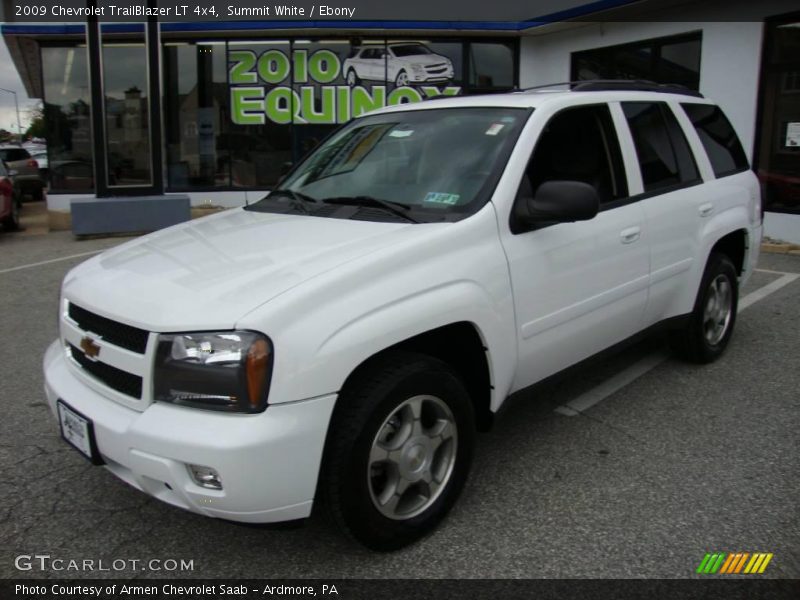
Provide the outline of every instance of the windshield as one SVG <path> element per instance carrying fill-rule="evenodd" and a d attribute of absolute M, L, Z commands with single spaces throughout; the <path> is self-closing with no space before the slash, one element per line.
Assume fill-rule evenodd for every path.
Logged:
<path fill-rule="evenodd" d="M 390 47 L 396 57 L 401 57 L 419 55 L 426 55 L 431 54 L 430 50 L 426 46 L 419 44 L 406 44 L 408 45 L 390 46 Z"/>
<path fill-rule="evenodd" d="M 347 201 L 376 204 L 375 199 L 401 206 L 417 220 L 441 220 L 446 213 L 460 218 L 484 205 L 493 191 L 506 160 L 529 113 L 527 109 L 482 107 L 417 110 L 368 116 L 353 120 L 329 138 L 301 163 L 270 197 L 291 194 L 295 203 L 298 196 L 313 206 Z"/>

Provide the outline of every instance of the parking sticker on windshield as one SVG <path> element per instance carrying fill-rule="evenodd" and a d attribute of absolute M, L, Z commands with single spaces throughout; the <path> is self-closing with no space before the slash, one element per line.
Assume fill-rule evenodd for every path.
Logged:
<path fill-rule="evenodd" d="M 457 204 L 460 197 L 460 194 L 432 192 L 428 192 L 423 201 L 427 203 L 447 205 L 453 205 Z"/>
<path fill-rule="evenodd" d="M 410 137 L 414 132 L 414 130 L 404 129 L 406 130 L 399 130 L 395 129 L 395 130 L 390 131 L 388 135 L 395 138 L 401 138 Z"/>
<path fill-rule="evenodd" d="M 503 123 L 494 123 L 486 130 L 485 134 L 494 136 L 498 134 L 505 126 Z"/>

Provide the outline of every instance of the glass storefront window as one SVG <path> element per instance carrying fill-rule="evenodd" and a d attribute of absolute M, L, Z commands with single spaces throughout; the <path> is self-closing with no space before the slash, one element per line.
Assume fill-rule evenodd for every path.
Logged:
<path fill-rule="evenodd" d="M 292 147 L 291 125 L 294 106 L 291 93 L 291 45 L 289 41 L 270 41 L 266 42 L 229 42 L 227 65 L 228 72 L 230 113 L 228 126 L 221 141 L 229 150 L 231 165 L 231 183 L 232 187 L 257 188 L 268 188 L 275 184 L 281 176 L 284 164 L 291 161 Z"/>
<path fill-rule="evenodd" d="M 496 43 L 482 43 L 474 42 L 469 44 L 469 80 L 471 88 L 484 89 L 511 89 L 514 85 L 514 54 L 512 45 Z"/>
<path fill-rule="evenodd" d="M 794 19 L 770 24 L 765 28 L 765 50 L 763 56 L 761 83 L 760 110 L 758 121 L 759 138 L 757 144 L 756 170 L 764 188 L 765 209 L 770 211 L 800 214 L 800 19 L 796 14 Z"/>
<path fill-rule="evenodd" d="M 230 186 L 230 161 L 228 148 L 224 143 L 224 133 L 229 122 L 225 42 L 187 42 L 164 44 L 164 95 L 165 113 L 169 116 L 165 121 L 165 142 L 168 184 L 171 189 L 181 189 L 226 187 Z"/>
<path fill-rule="evenodd" d="M 105 98 L 106 154 L 108 168 L 108 187 L 123 187 L 148 186 L 152 184 L 152 164 L 148 99 L 147 54 L 144 42 L 112 42 L 104 40 L 102 48 L 103 72 Z"/>
<path fill-rule="evenodd" d="M 663 38 L 658 38 L 631 43 L 588 50 L 572 53 L 572 73 L 571 80 L 604 79 L 641 79 L 661 83 L 678 84 L 693 90 L 699 90 L 702 34 L 698 32 Z"/>
<path fill-rule="evenodd" d="M 66 47 L 42 47 L 42 59 L 44 100 L 44 115 L 47 132 L 49 167 L 50 191 L 91 192 L 94 188 L 92 153 L 90 97 L 87 63 L 87 55 L 85 46 Z"/>

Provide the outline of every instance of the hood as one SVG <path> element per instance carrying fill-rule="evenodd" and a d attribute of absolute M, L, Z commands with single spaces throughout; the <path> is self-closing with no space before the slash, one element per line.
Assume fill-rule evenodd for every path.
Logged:
<path fill-rule="evenodd" d="M 437 225 L 414 225 L 347 220 L 308 216 L 290 216 L 235 209 L 220 214 L 189 222 L 145 236 L 90 259 L 70 272 L 64 283 L 64 296 L 84 308 L 150 331 L 178 331 L 231 328 L 242 316 L 280 294 L 320 274 L 345 263 L 399 242 Z"/>
<path fill-rule="evenodd" d="M 401 60 L 414 64 L 429 65 L 436 64 L 449 63 L 450 61 L 447 57 L 435 54 L 420 54 L 418 55 L 413 55 L 400 57 Z"/>

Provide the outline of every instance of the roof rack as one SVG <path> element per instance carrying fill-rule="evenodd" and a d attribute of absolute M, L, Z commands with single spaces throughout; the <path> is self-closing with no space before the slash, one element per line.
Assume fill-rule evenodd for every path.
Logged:
<path fill-rule="evenodd" d="M 590 79 L 586 80 L 569 81 L 540 85 L 513 90 L 519 92 L 537 91 L 560 86 L 569 86 L 571 91 L 644 91 L 679 94 L 702 98 L 704 97 L 701 93 L 679 84 L 662 84 L 647 80 L 614 80 Z"/>

